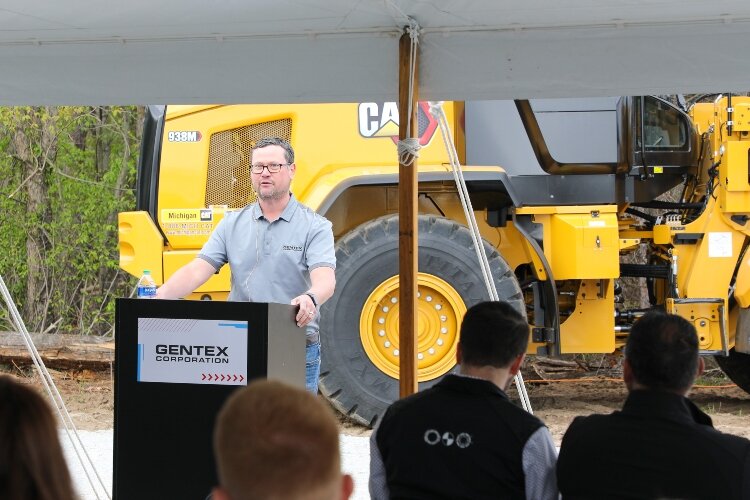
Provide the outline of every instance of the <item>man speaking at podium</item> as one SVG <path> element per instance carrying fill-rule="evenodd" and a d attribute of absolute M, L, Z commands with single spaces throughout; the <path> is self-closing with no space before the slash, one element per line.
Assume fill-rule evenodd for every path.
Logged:
<path fill-rule="evenodd" d="M 178 270 L 157 290 L 156 298 L 165 299 L 181 298 L 195 290 L 228 263 L 231 269 L 231 289 L 228 300 L 239 301 L 290 303 L 299 307 L 296 316 L 297 326 L 306 328 L 306 385 L 308 392 L 317 393 L 320 363 L 319 307 L 333 295 L 335 287 L 335 256 L 332 226 L 328 220 L 298 202 L 290 191 L 290 185 L 296 171 L 293 149 L 289 143 L 280 138 L 266 138 L 257 142 L 251 151 L 251 181 L 258 200 L 239 210 L 227 212 L 195 259 Z"/>

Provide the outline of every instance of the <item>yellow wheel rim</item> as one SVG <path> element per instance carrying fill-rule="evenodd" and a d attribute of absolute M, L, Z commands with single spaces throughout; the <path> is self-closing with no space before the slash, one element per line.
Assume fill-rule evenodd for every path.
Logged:
<path fill-rule="evenodd" d="M 447 282 L 436 276 L 419 272 L 417 283 L 418 287 L 417 308 L 417 357 L 418 381 L 422 382 L 434 379 L 448 372 L 455 364 L 456 349 L 460 322 L 466 311 L 466 307 L 458 292 Z M 366 301 L 360 316 L 360 337 L 367 356 L 376 367 L 389 376 L 398 379 L 399 371 L 399 278 L 395 276 L 386 280 L 376 287 Z"/>

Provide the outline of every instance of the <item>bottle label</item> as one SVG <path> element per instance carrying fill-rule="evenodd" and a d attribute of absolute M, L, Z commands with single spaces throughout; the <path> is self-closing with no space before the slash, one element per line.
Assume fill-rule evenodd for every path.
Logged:
<path fill-rule="evenodd" d="M 155 298 L 156 294 L 156 287 L 153 285 L 139 285 L 137 288 L 137 297 L 140 298 L 150 299 Z"/>

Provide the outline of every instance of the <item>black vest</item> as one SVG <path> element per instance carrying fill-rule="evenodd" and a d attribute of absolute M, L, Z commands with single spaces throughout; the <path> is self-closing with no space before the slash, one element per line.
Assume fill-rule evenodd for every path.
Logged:
<path fill-rule="evenodd" d="M 376 441 L 385 465 L 388 488 L 392 499 L 480 498 L 525 498 L 525 481 L 522 466 L 522 451 L 529 437 L 543 425 L 540 420 L 511 403 L 503 391 L 488 381 L 452 375 L 448 375 L 434 387 L 394 403 L 385 414 L 376 435 Z"/>

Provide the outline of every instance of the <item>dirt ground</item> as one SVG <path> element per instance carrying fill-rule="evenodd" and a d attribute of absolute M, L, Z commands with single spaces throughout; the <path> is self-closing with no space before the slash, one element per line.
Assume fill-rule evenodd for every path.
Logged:
<path fill-rule="evenodd" d="M 528 392 L 534 413 L 548 425 L 558 447 L 566 429 L 574 417 L 594 413 L 609 413 L 620 408 L 627 394 L 624 384 L 620 380 L 607 378 L 601 380 L 568 382 L 532 383 L 528 384 Z M 711 417 L 716 428 L 722 431 L 750 438 L 750 395 L 735 386 L 723 387 L 732 382 L 723 382 L 721 386 L 695 387 L 689 398 Z"/>
<path fill-rule="evenodd" d="M 620 407 L 626 395 L 624 384 L 610 373 L 607 377 L 594 377 L 570 378 L 548 381 L 528 380 L 526 385 L 534 413 L 549 426 L 557 445 L 573 417 L 595 413 L 608 413 Z M 77 427 L 82 430 L 100 430 L 112 428 L 114 400 L 112 373 L 108 371 L 62 371 L 50 370 L 70 414 Z M 717 378 L 699 382 L 699 386 L 694 389 L 691 398 L 698 406 L 712 417 L 715 426 L 721 431 L 750 438 L 750 396 L 725 379 Z M 16 376 L 24 382 L 43 390 L 39 377 L 32 368 L 9 365 L 0 365 L 0 371 Z M 342 433 L 350 435 L 369 435 L 368 429 L 340 417 Z M 508 395 L 517 398 L 517 390 L 512 386 Z"/>

